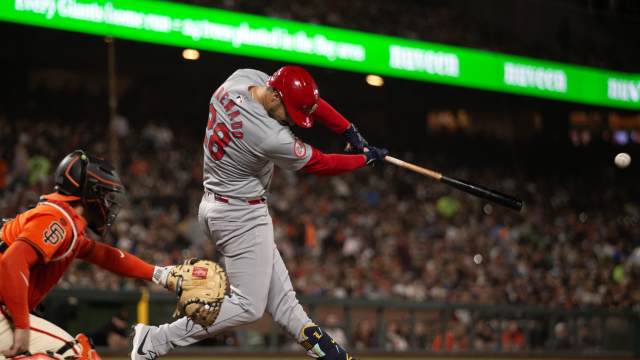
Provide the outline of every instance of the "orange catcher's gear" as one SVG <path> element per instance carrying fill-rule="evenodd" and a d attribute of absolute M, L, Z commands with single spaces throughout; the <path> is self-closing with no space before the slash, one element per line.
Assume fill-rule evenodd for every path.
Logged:
<path fill-rule="evenodd" d="M 16 360 L 101 360 L 101 358 L 96 351 L 90 339 L 84 333 L 80 333 L 72 340 L 66 341 L 63 345 L 58 348 L 53 348 L 44 352 L 30 353 L 13 357 Z M 62 338 L 57 338 L 57 343 Z"/>
<path fill-rule="evenodd" d="M 28 328 L 28 311 L 34 309 L 58 282 L 75 258 L 79 258 L 122 276 L 147 280 L 151 280 L 155 267 L 126 252 L 86 237 L 86 221 L 67 202 L 57 201 L 59 194 L 55 194 L 42 196 L 41 201 L 36 207 L 18 215 L 13 219 L 5 223 L 0 232 L 0 303 L 4 303 L 10 311 L 14 325 L 19 328 Z"/>

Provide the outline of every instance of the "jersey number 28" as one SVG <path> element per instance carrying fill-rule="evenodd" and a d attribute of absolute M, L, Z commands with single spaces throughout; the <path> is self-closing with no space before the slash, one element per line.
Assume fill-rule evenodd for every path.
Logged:
<path fill-rule="evenodd" d="M 216 160 L 220 160 L 224 156 L 225 152 L 224 148 L 230 143 L 230 132 L 227 126 L 221 122 L 216 124 L 216 119 L 217 113 L 214 107 L 210 103 L 209 108 L 209 119 L 207 123 L 207 129 L 205 136 L 204 143 L 212 158 Z"/>

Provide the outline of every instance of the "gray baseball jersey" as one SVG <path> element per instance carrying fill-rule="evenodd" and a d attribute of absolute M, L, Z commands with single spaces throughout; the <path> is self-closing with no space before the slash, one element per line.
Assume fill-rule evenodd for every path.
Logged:
<path fill-rule="evenodd" d="M 249 86 L 265 86 L 269 76 L 262 72 L 250 69 L 241 69 L 233 73 L 214 93 L 210 101 L 208 121 L 204 145 L 204 188 L 212 192 L 233 198 L 245 199 L 256 198 L 266 195 L 273 175 L 274 163 L 285 170 L 299 170 L 307 163 L 311 155 L 311 147 L 296 138 L 289 128 L 270 117 L 262 105 L 253 100 L 249 90 Z"/>

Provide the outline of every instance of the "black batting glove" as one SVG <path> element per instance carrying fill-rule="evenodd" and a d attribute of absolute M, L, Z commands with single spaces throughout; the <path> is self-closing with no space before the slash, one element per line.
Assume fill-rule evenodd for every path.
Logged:
<path fill-rule="evenodd" d="M 364 148 L 368 146 L 368 142 L 364 138 L 359 132 L 353 123 L 351 123 L 348 128 L 344 131 L 343 135 L 346 141 L 347 141 L 347 145 L 345 149 L 347 152 L 358 153 L 364 153 Z"/>
<path fill-rule="evenodd" d="M 385 156 L 388 155 L 389 151 L 383 148 L 377 148 L 372 146 L 368 146 L 364 148 L 364 153 L 366 157 L 366 165 L 374 166 L 377 164 L 383 164 Z"/>

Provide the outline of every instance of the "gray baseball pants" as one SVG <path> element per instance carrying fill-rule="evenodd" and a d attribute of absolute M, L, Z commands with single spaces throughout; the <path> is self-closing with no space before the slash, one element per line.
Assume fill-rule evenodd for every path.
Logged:
<path fill-rule="evenodd" d="M 149 335 L 158 355 L 166 354 L 175 346 L 188 346 L 213 335 L 221 330 L 253 322 L 261 318 L 265 311 L 271 314 L 275 321 L 297 340 L 303 327 L 311 321 L 297 299 L 287 270 L 274 241 L 273 225 L 266 203 L 254 205 L 238 203 L 226 203 L 215 200 L 213 194 L 205 192 L 199 207 L 199 221 L 206 234 L 216 243 L 217 250 L 224 256 L 225 266 L 232 289 L 231 295 L 225 298 L 219 315 L 214 324 L 206 328 L 189 321 L 184 317 L 173 322 L 159 326 L 158 330 Z"/>

